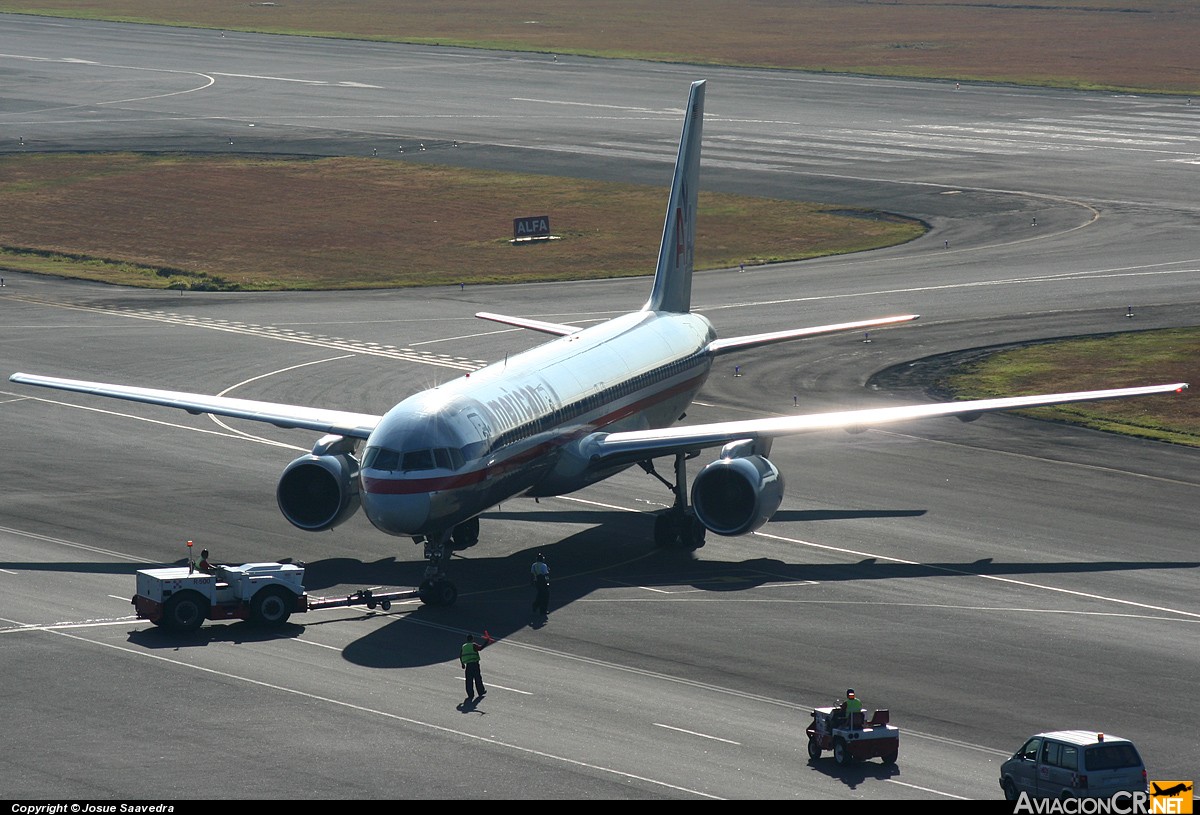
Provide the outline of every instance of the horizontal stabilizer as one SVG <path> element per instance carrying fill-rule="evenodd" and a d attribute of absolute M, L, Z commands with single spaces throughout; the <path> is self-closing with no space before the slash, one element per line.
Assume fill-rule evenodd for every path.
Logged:
<path fill-rule="evenodd" d="M 770 344 L 808 337 L 844 331 L 859 330 L 895 324 L 919 319 L 919 315 L 901 315 L 890 317 L 798 329 L 788 330 L 714 340 L 707 345 L 706 352 L 713 356 Z"/>
<path fill-rule="evenodd" d="M 300 428 L 366 440 L 382 416 L 217 396 L 109 384 L 20 373 L 15 373 L 9 377 L 12 382 L 182 409 L 193 414 L 210 414 L 267 423 L 286 429 Z"/>
<path fill-rule="evenodd" d="M 515 317 L 486 312 L 478 312 L 475 316 L 479 318 L 555 335 L 563 336 L 575 333 L 581 330 L 581 327 L 564 324 L 559 324 L 525 318 Z"/>

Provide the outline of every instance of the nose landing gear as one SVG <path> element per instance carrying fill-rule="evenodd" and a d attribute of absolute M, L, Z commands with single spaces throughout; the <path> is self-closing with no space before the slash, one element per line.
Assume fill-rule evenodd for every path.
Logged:
<path fill-rule="evenodd" d="M 451 606 L 456 601 L 458 593 L 457 587 L 447 576 L 445 565 L 454 548 L 464 548 L 475 545 L 479 539 L 479 518 L 472 518 L 456 526 L 451 530 L 437 535 L 414 537 L 414 543 L 424 544 L 424 557 L 428 562 L 423 579 L 418 589 L 419 597 L 423 604 L 431 606 Z"/>

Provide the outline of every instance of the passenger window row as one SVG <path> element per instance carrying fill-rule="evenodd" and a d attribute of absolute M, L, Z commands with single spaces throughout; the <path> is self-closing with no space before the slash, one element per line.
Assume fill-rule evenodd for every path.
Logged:
<path fill-rule="evenodd" d="M 705 355 L 698 353 L 619 383 L 554 411 L 543 417 L 505 432 L 494 441 L 491 449 L 496 449 L 564 424 L 588 413 L 615 399 L 632 394 L 649 385 L 674 377 L 703 361 Z M 380 447 L 370 447 L 365 451 L 362 467 L 372 469 L 407 472 L 440 469 L 458 470 L 467 462 L 488 452 L 486 445 L 477 442 L 461 448 L 430 448 L 406 451 L 401 451 Z"/>
<path fill-rule="evenodd" d="M 701 352 L 670 363 L 591 394 L 571 404 L 564 406 L 537 420 L 512 429 L 500 435 L 493 445 L 493 449 L 501 448 L 516 441 L 530 437 L 551 428 L 567 423 L 599 408 L 610 401 L 632 394 L 651 384 L 663 381 L 689 369 L 705 358 Z"/>

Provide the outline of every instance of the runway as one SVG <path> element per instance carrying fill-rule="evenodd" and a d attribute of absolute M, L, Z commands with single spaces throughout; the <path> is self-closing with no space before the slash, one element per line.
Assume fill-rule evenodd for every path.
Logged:
<path fill-rule="evenodd" d="M 480 309 L 568 323 L 595 320 L 642 305 L 649 279 L 395 291 L 262 294 L 146 292 L 6 272 L 0 294 L 0 409 L 5 477 L 0 512 L 0 685 L 5 703 L 0 772 L 10 799 L 144 800 L 633 799 L 999 800 L 998 767 L 1034 731 L 1089 728 L 1134 739 L 1154 780 L 1195 778 L 1200 619 L 1197 451 L 1006 416 L 780 439 L 770 455 L 788 481 L 781 511 L 754 536 L 718 538 L 689 555 L 655 550 L 649 513 L 670 503 L 670 492 L 636 468 L 569 497 L 508 502 L 483 516 L 481 541 L 450 564 L 460 597 L 452 608 L 341 609 L 297 616 L 281 634 L 218 622 L 191 638 L 169 637 L 131 615 L 135 570 L 182 559 L 190 539 L 224 563 L 289 558 L 304 562 L 313 594 L 416 585 L 424 566 L 420 546 L 380 535 L 360 516 L 329 533 L 301 534 L 279 515 L 273 491 L 284 466 L 313 446 L 313 435 L 8 384 L 16 370 L 369 412 L 545 338 L 474 319 Z M 918 401 L 924 394 L 874 375 L 942 353 L 1049 338 L 1200 323 L 1200 249 L 1196 245 L 1200 108 L 1179 99 L 537 56 L 0 15 L 0 152 L 142 150 L 359 155 L 662 185 L 664 204 L 689 81 L 708 78 L 702 188 L 905 213 L 932 225 L 926 238 L 870 254 L 697 274 L 692 305 L 728 336 L 914 311 L 915 325 L 763 348 L 715 370 L 686 422 Z M 902 729 L 898 765 L 809 762 L 803 733 L 813 707 L 830 704 L 850 686 Z M 487 699 L 465 712 L 457 649 L 466 630 L 498 638 L 482 657 Z M 528 566 L 540 550 L 552 566 L 550 623 L 530 628 Z"/>

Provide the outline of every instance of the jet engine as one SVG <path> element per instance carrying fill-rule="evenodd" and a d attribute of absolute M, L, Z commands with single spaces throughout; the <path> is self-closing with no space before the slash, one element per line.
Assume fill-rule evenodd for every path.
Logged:
<path fill-rule="evenodd" d="M 764 456 L 755 451 L 755 441 L 732 442 L 724 447 L 720 458 L 704 467 L 694 479 L 691 492 L 691 501 L 697 518 L 706 528 L 719 535 L 732 536 L 746 534 L 760 528 L 777 510 L 782 500 L 784 485 L 782 476 L 777 468 Z"/>
<path fill-rule="evenodd" d="M 360 505 L 359 488 L 359 463 L 353 454 L 353 443 L 340 437 L 326 437 L 314 447 L 313 452 L 294 460 L 285 468 L 277 487 L 277 502 L 284 517 L 295 526 L 306 531 L 323 531 L 335 527 L 353 515 Z"/>

